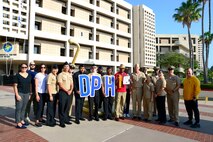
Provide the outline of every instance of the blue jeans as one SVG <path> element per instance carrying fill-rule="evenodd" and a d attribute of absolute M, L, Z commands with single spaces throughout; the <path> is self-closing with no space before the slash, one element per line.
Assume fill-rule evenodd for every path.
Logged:
<path fill-rule="evenodd" d="M 15 111 L 15 121 L 16 123 L 20 123 L 21 121 L 25 119 L 25 112 L 26 108 L 29 98 L 29 93 L 19 93 L 21 92 L 18 93 L 21 98 L 21 99 L 19 102 L 15 97 L 15 108 L 16 106 Z"/>

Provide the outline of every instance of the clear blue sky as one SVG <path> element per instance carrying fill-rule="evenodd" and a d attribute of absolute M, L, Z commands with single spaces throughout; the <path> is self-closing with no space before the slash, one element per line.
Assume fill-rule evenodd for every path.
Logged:
<path fill-rule="evenodd" d="M 183 28 L 182 24 L 180 23 L 175 22 L 172 16 L 175 12 L 175 8 L 179 7 L 184 0 L 141 0 L 124 0 L 133 5 L 138 5 L 143 4 L 147 6 L 153 10 L 156 16 L 156 33 L 159 34 L 187 34 L 187 27 Z M 201 35 L 201 19 L 199 22 L 195 23 L 192 24 L 191 30 L 191 34 Z M 209 67 L 213 66 L 213 42 L 210 46 L 209 66 Z M 207 21 L 205 27 L 206 32 L 208 29 L 208 12 L 206 11 L 206 17 L 205 17 Z M 206 9 L 207 11 L 208 5 L 206 5 Z M 213 24 L 213 17 L 212 19 L 212 26 Z M 213 9 L 213 6 L 210 7 Z M 213 14 L 213 10 L 212 11 L 212 16 Z M 213 33 L 213 29 L 212 27 L 212 31 Z"/>

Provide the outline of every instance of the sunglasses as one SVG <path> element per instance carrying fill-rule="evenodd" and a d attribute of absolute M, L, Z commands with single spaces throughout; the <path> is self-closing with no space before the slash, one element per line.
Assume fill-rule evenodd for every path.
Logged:
<path fill-rule="evenodd" d="M 30 64 L 30 66 L 35 66 L 35 64 Z"/>
<path fill-rule="evenodd" d="M 22 69 L 26 69 L 28 67 L 21 67 Z"/>

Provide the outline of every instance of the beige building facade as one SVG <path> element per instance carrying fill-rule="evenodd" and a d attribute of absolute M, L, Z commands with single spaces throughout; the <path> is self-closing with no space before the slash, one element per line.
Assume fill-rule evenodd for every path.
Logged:
<path fill-rule="evenodd" d="M 16 54 L 10 55 L 13 59 L 12 70 L 17 73 L 17 65 L 22 62 L 26 62 L 28 63 L 33 60 L 38 64 L 43 63 L 51 66 L 53 64 L 61 64 L 66 61 L 71 62 L 76 52 L 76 48 L 68 43 L 68 40 L 71 39 L 79 43 L 81 47 L 79 54 L 76 61 L 76 64 L 84 64 L 88 67 L 93 64 L 101 65 L 106 67 L 111 66 L 116 71 L 119 65 L 123 64 L 128 67 L 132 68 L 133 62 L 132 56 L 133 52 L 132 41 L 132 5 L 131 5 L 123 0 L 63 0 L 20 0 L 14 1 L 4 0 L 0 2 L 0 6 L 7 7 L 11 13 L 11 5 L 19 4 L 18 10 L 26 13 L 23 17 L 23 25 L 14 28 L 11 22 L 11 15 L 6 17 L 9 17 L 9 25 L 0 24 L 0 28 L 5 30 L 9 34 L 0 35 L 0 38 L 9 41 L 14 45 Z M 13 36 L 13 29 L 17 29 L 17 35 Z M 0 62 L 0 66 L 5 66 L 5 62 Z M 3 43 L 1 39 L 0 44 L 1 46 Z M 8 13 L 7 9 L 3 13 Z M 0 72 L 4 72 L 4 67 Z M 3 16 L 1 19 L 6 19 Z M 25 7 L 22 9 L 19 7 Z"/>
<path fill-rule="evenodd" d="M 156 66 L 156 56 L 155 37 L 155 14 L 152 9 L 144 5 L 141 5 L 137 6 L 133 6 L 133 52 L 134 56 L 133 59 L 133 63 L 136 64 L 138 63 L 141 67 L 145 67 L 154 68 L 152 67 Z"/>
<path fill-rule="evenodd" d="M 175 52 L 180 53 L 188 57 L 189 57 L 189 50 L 188 39 L 188 35 L 186 34 L 156 34 L 156 50 L 158 55 L 162 55 L 169 52 Z M 192 42 L 194 58 L 195 59 L 198 61 L 200 69 L 204 68 L 203 67 L 202 58 L 202 46 L 200 42 L 199 41 L 199 36 L 195 35 L 191 35 L 192 38 Z M 183 71 L 183 69 L 180 70 Z"/>

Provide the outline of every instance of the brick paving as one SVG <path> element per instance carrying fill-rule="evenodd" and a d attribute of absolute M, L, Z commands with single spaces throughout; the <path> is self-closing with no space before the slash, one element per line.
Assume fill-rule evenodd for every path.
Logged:
<path fill-rule="evenodd" d="M 120 122 L 121 122 L 133 125 L 150 129 L 166 133 L 174 135 L 179 136 L 190 139 L 196 140 L 202 142 L 213 142 L 213 135 L 203 133 L 194 131 L 181 128 L 179 128 L 172 126 L 165 125 L 161 125 L 154 123 L 148 123 L 140 121 L 133 120 L 129 119 L 124 119 L 126 120 L 120 120 Z"/>
<path fill-rule="evenodd" d="M 19 129 L 15 128 L 16 125 L 13 120 L 11 120 L 3 116 L 0 116 L 0 142 L 47 142 L 47 140 L 46 140 L 34 133 L 27 129 Z"/>

